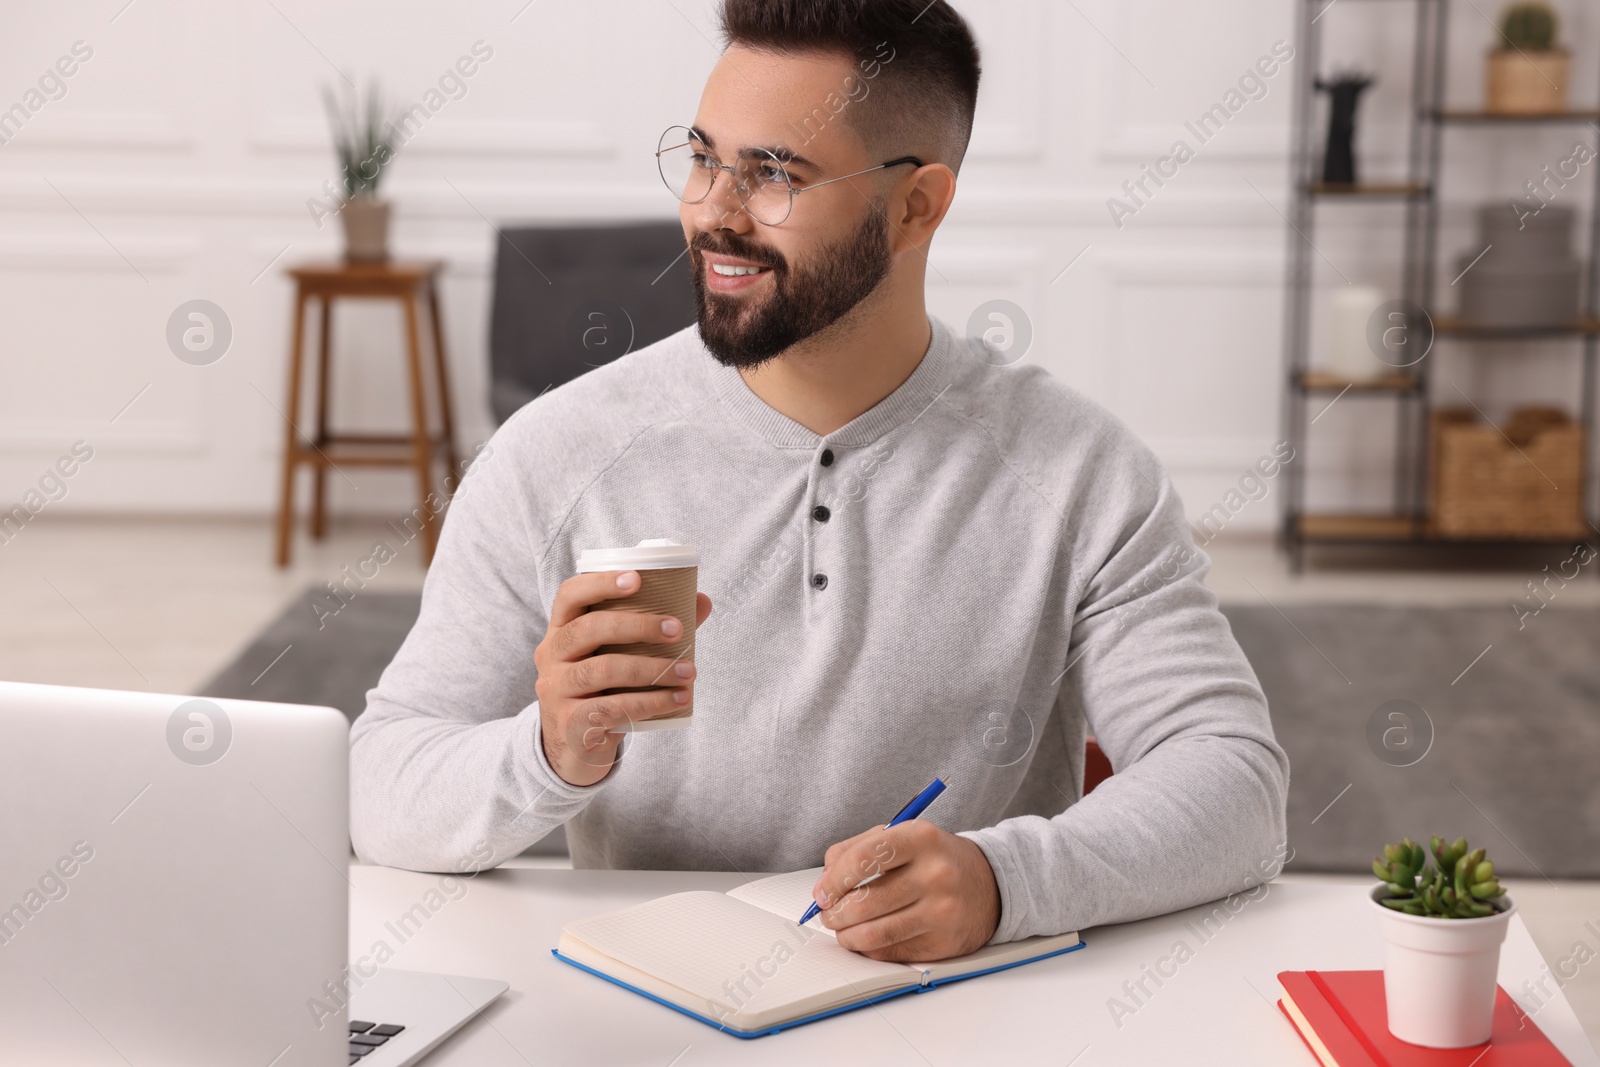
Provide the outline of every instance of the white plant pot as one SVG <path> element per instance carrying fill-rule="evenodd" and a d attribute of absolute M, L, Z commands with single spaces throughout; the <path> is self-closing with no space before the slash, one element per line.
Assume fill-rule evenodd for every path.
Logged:
<path fill-rule="evenodd" d="M 346 239 L 346 259 L 358 262 L 381 262 L 389 258 L 388 239 L 390 224 L 390 202 L 369 195 L 358 195 L 347 200 L 341 208 L 340 215 Z"/>
<path fill-rule="evenodd" d="M 1383 906 L 1378 900 L 1389 893 L 1383 885 L 1373 888 L 1370 897 L 1385 944 L 1384 982 L 1389 1032 L 1400 1040 L 1429 1048 L 1459 1048 L 1484 1044 L 1491 1037 L 1500 951 L 1515 904 L 1508 895 L 1497 898 L 1498 914 L 1477 919 L 1450 919 L 1409 915 Z"/>

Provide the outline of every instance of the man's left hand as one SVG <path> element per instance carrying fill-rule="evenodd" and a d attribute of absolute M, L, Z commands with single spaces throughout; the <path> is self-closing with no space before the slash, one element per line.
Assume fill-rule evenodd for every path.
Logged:
<path fill-rule="evenodd" d="M 881 825 L 830 847 L 825 854 L 825 870 L 813 888 L 813 897 L 823 909 L 819 921 L 836 934 L 839 945 L 878 961 L 928 962 L 966 954 L 983 946 L 994 934 L 1000 918 L 1000 895 L 993 872 L 980 846 L 924 820 L 914 819 L 889 829 Z M 859 883 L 879 872 L 882 876 L 863 887 Z"/>

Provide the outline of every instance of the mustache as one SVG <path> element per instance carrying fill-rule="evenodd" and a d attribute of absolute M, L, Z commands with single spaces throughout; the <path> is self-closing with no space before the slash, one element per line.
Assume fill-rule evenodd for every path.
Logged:
<path fill-rule="evenodd" d="M 737 235 L 728 235 L 719 240 L 706 230 L 695 233 L 689 244 L 690 250 L 696 254 L 708 252 L 744 259 L 769 267 L 777 271 L 786 269 L 784 258 L 770 250 L 749 242 Z"/>

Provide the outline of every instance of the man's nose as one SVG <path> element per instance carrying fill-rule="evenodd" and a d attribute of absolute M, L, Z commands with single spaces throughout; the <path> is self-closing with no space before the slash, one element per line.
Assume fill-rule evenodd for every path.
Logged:
<path fill-rule="evenodd" d="M 754 221 L 745 209 L 737 194 L 736 180 L 733 174 L 726 170 L 719 170 L 713 180 L 712 187 L 705 198 L 696 206 L 695 223 L 700 230 L 728 229 L 740 233 L 746 233 L 753 229 Z"/>

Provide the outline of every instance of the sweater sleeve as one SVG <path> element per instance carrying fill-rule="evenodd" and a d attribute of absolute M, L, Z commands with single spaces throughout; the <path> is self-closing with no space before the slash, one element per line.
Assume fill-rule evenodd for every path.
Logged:
<path fill-rule="evenodd" d="M 533 655 L 548 626 L 541 583 L 559 583 L 538 573 L 542 548 L 529 521 L 530 511 L 516 471 L 513 447 L 501 443 L 514 418 L 476 459 L 454 496 L 423 590 L 419 617 L 367 699 L 367 707 L 351 728 L 350 807 L 352 847 L 364 861 L 415 870 L 466 872 L 492 867 L 512 857 L 582 809 L 611 779 L 586 787 L 571 786 L 555 773 L 544 754 Z"/>
<path fill-rule="evenodd" d="M 1118 533 L 1074 607 L 1070 653 L 1054 714 L 1082 717 L 1115 768 L 1112 776 L 1056 817 L 1021 816 L 963 834 L 984 849 L 1001 893 L 1001 919 L 993 943 L 1166 914 L 1258 885 L 1279 873 L 1285 857 L 1288 759 L 1274 737 L 1263 692 L 1204 578 L 1210 561 L 1196 545 L 1176 494 L 1153 456 L 1129 436 L 1125 438 L 1138 463 L 1117 463 L 1117 488 L 1093 494 L 1092 504 Z"/>

